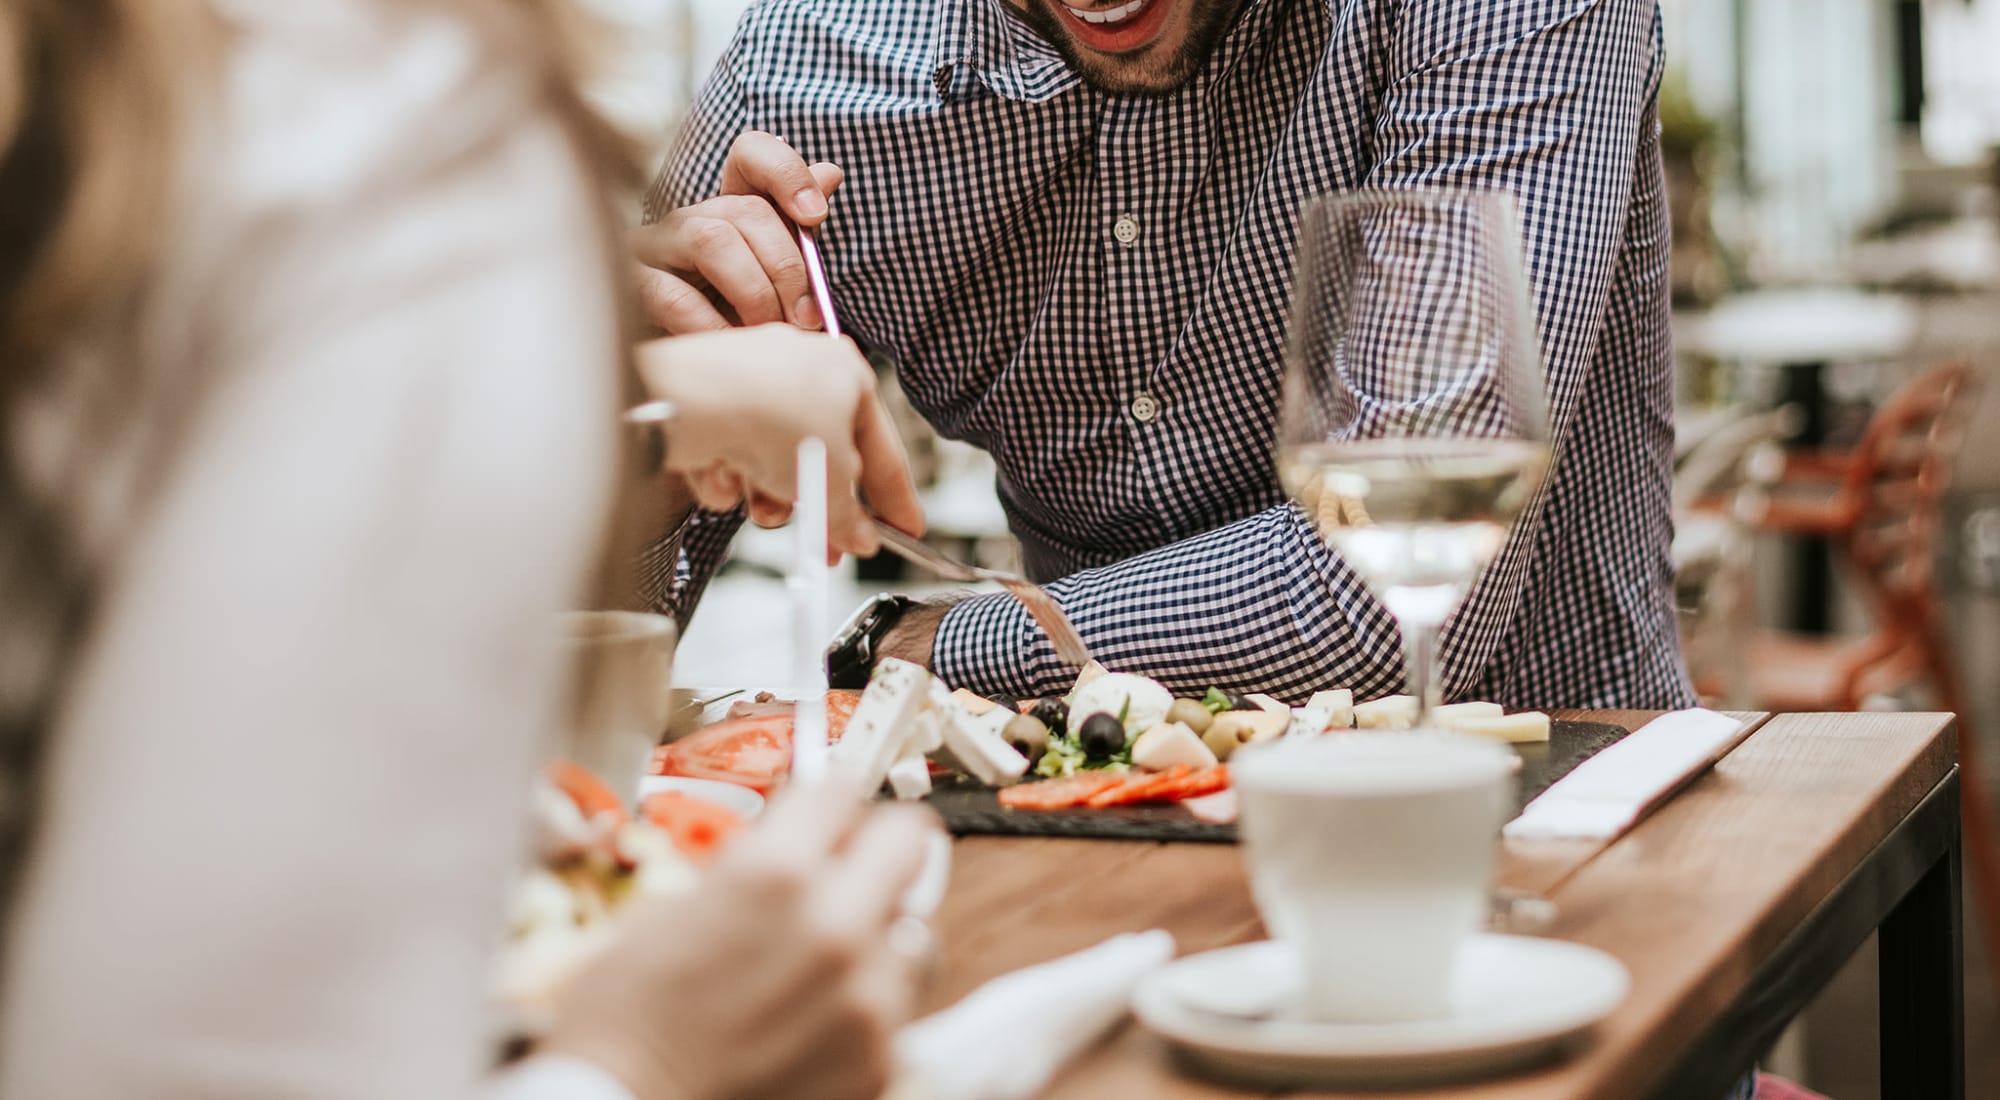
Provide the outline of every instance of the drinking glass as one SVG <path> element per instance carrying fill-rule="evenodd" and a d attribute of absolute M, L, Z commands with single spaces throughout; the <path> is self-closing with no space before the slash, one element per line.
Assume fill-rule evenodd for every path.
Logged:
<path fill-rule="evenodd" d="M 673 619 L 654 614 L 624 611 L 578 611 L 562 616 L 561 636 L 570 671 L 570 693 L 561 749 L 563 756 L 591 770 L 629 805 L 635 802 L 653 750 L 665 732 L 671 709 L 671 668 L 677 630 Z"/>
<path fill-rule="evenodd" d="M 1520 230 L 1508 195 L 1480 190 L 1359 191 L 1312 200 L 1302 212 L 1277 453 L 1281 482 L 1334 552 L 1361 578 L 1400 623 L 1406 657 L 1408 692 L 1417 698 L 1419 726 L 1438 700 L 1437 639 L 1442 625 L 1505 542 L 1509 525 L 1540 486 L 1548 461 L 1548 425 L 1541 363 L 1521 260 Z"/>

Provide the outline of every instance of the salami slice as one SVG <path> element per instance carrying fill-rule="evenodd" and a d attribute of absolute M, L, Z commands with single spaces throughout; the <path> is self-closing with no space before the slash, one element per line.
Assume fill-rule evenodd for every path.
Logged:
<path fill-rule="evenodd" d="M 1107 788 L 1121 785 L 1126 778 L 1123 774 L 1100 771 L 1089 771 L 1070 776 L 1005 787 L 998 792 L 998 800 L 1003 807 L 1019 810 L 1057 810 L 1085 804 L 1091 796 Z"/>

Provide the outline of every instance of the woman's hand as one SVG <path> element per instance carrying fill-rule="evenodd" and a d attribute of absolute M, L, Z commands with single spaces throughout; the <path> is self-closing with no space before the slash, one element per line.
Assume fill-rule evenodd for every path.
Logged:
<path fill-rule="evenodd" d="M 865 495 L 869 509 L 902 530 L 921 535 L 924 523 L 902 444 L 878 396 L 874 373 L 850 343 L 780 324 L 652 340 L 638 348 L 639 371 L 652 394 L 675 405 L 675 417 L 668 430 L 667 469 L 685 479 L 701 506 L 722 511 L 748 500 L 753 520 L 766 525 L 783 522 L 796 495 L 796 447 L 809 436 L 826 444 L 829 487 L 829 547 L 866 556 L 878 549 L 875 531 L 856 494 Z"/>
<path fill-rule="evenodd" d="M 615 1075 L 641 1100 L 747 1100 L 754 1097 L 811 1097 L 826 1100 L 875 1100 L 888 1083 L 892 1032 L 911 1014 L 914 964 L 888 947 L 887 926 L 898 917 L 901 897 L 921 870 L 932 825 L 923 814 L 900 806 L 871 810 L 848 789 L 832 784 L 786 791 L 755 826 L 730 845 L 693 896 L 637 903 L 621 915 L 621 938 L 567 982 L 547 1051 L 584 1059 Z"/>

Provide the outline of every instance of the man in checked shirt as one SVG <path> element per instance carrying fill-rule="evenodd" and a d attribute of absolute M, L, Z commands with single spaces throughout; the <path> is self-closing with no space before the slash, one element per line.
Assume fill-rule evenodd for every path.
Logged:
<path fill-rule="evenodd" d="M 895 361 L 908 397 L 942 434 L 988 448 L 1029 575 L 1048 584 L 1103 663 L 1195 690 L 1213 684 L 1294 698 L 1339 685 L 1366 697 L 1398 688 L 1403 670 L 1393 621 L 1283 497 L 1271 459 L 1298 210 L 1310 196 L 1363 186 L 1505 188 L 1518 198 L 1557 444 L 1546 505 L 1523 531 L 1524 569 L 1491 571 L 1444 632 L 1445 694 L 1523 706 L 1673 707 L 1691 702 L 1671 606 L 1669 490 L 1672 396 L 1668 319 L 1668 234 L 1654 109 L 1662 62 L 1656 0 L 762 0 L 706 86 L 680 151 L 655 186 L 638 244 L 650 313 L 670 332 L 767 321 L 819 326 L 798 253 L 779 214 L 818 227 L 845 332 Z M 1003 594 L 915 608 L 884 639 L 886 651 L 931 665 L 951 684 L 1019 697 L 1064 690 L 1072 677 L 1026 614 Z M 659 545 L 657 601 L 676 610 L 706 581 L 741 515 L 702 514 Z"/>

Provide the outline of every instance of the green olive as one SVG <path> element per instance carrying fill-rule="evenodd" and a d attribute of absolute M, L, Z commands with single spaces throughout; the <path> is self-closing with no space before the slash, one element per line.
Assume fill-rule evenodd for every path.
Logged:
<path fill-rule="evenodd" d="M 1213 715 L 1201 702 L 1192 699 L 1176 698 L 1166 713 L 1165 722 L 1181 722 L 1198 735 L 1205 733 L 1213 720 Z"/>
<path fill-rule="evenodd" d="M 1215 755 L 1219 761 L 1226 761 L 1240 744 L 1234 732 L 1228 729 L 1219 729 L 1212 727 L 1203 736 L 1203 741 Z"/>

